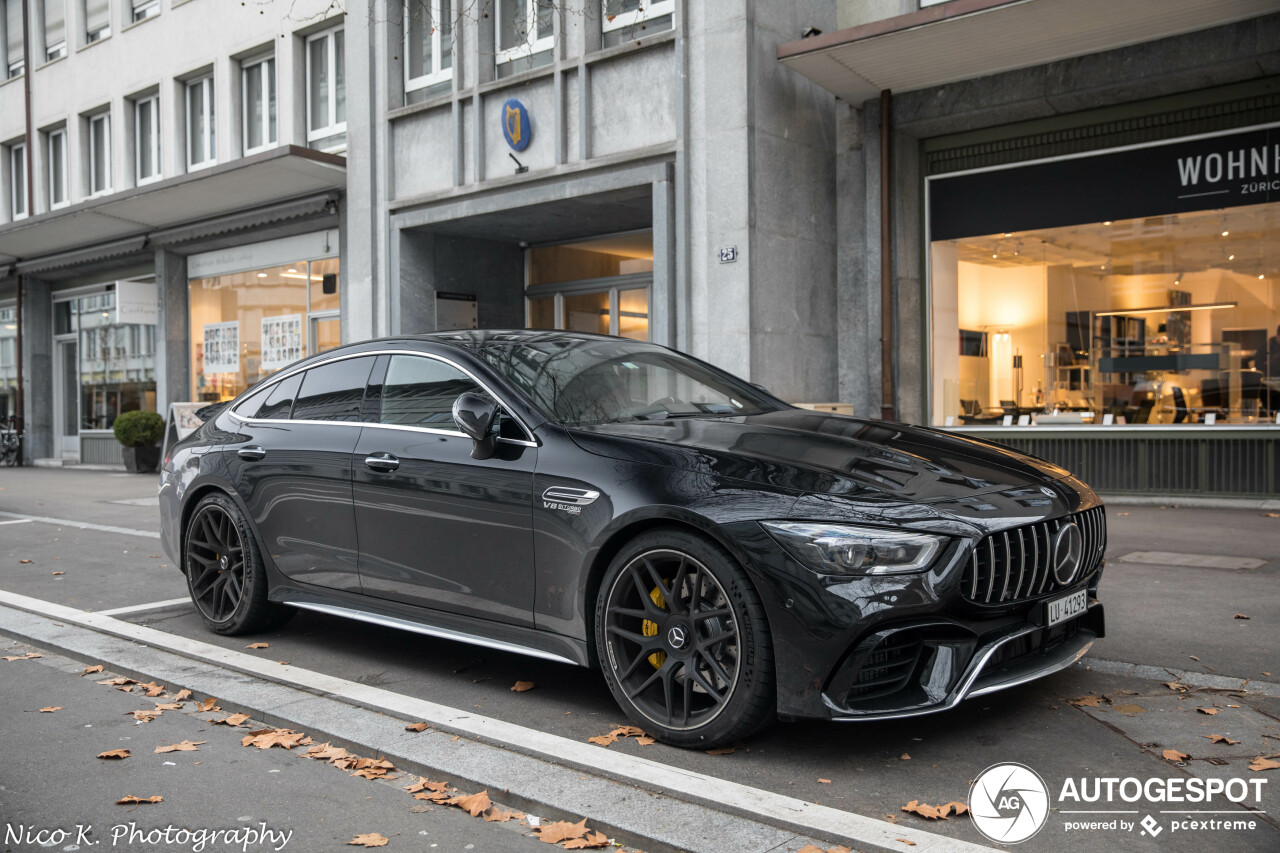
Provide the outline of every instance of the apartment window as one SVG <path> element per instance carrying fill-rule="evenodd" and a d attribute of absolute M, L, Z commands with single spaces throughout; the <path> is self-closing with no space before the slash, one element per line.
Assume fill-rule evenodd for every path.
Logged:
<path fill-rule="evenodd" d="M 607 47 L 638 39 L 651 34 L 671 29 L 675 10 L 675 0 L 603 0 L 603 19 L 602 23 L 603 45 Z"/>
<path fill-rule="evenodd" d="M 89 118 L 89 137 L 90 195 L 110 191 L 112 183 L 111 178 L 111 134 L 109 113 L 100 113 Z"/>
<path fill-rule="evenodd" d="M 44 32 L 45 58 L 47 62 L 66 56 L 65 0 L 41 0 L 44 14 Z"/>
<path fill-rule="evenodd" d="M 269 56 L 242 64 L 242 88 L 244 140 L 244 153 L 249 154 L 266 148 L 276 143 L 276 86 L 274 57 Z"/>
<path fill-rule="evenodd" d="M 137 99 L 134 104 L 135 134 L 135 166 L 136 182 L 141 184 L 161 177 L 161 166 L 159 98 L 154 96 Z"/>
<path fill-rule="evenodd" d="M 51 209 L 65 206 L 69 201 L 67 178 L 67 161 L 66 132 L 63 127 L 47 133 L 47 158 L 49 205 Z"/>
<path fill-rule="evenodd" d="M 11 195 L 10 202 L 11 215 L 14 220 L 26 217 L 28 212 L 27 203 L 26 174 L 26 149 L 24 144 L 18 143 L 8 148 L 9 182 Z"/>
<path fill-rule="evenodd" d="M 22 21 L 23 23 L 22 0 L 4 0 L 4 19 L 5 33 L 4 44 L 6 49 L 5 58 L 6 77 L 10 79 L 21 75 L 24 70 L 23 48 L 24 44 Z"/>
<path fill-rule="evenodd" d="M 160 4 L 159 0 L 132 0 L 131 7 L 131 20 L 135 22 L 143 20 L 158 15 L 160 11 Z"/>
<path fill-rule="evenodd" d="M 405 94 L 432 87 L 449 80 L 452 75 L 452 0 L 409 0 L 405 23 Z"/>
<path fill-rule="evenodd" d="M 344 32 L 342 27 L 309 37 L 307 43 L 307 87 L 308 143 L 313 148 L 329 151 L 343 150 L 346 143 L 345 73 L 344 68 Z"/>
<path fill-rule="evenodd" d="M 85 44 L 92 43 L 111 36 L 110 17 L 110 0 L 82 0 L 83 4 L 85 28 Z"/>
<path fill-rule="evenodd" d="M 187 82 L 186 91 L 187 163 L 189 169 L 211 165 L 216 161 L 215 114 L 214 88 L 212 75 Z"/>
<path fill-rule="evenodd" d="M 497 15 L 496 35 L 497 39 L 495 63 L 500 77 L 548 64 L 552 61 L 551 49 L 554 41 L 554 16 L 556 5 L 555 0 L 498 0 L 496 5 Z"/>

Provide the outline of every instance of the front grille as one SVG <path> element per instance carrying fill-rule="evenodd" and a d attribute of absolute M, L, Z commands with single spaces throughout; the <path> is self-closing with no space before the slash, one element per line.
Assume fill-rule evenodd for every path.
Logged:
<path fill-rule="evenodd" d="M 919 632 L 912 630 L 897 631 L 879 642 L 868 655 L 846 696 L 846 704 L 856 701 L 863 701 L 889 695 L 902 689 L 915 670 L 923 645 Z"/>
<path fill-rule="evenodd" d="M 1106 546 L 1106 525 L 1104 508 L 1096 507 L 1067 517 L 1037 523 L 989 535 L 977 544 L 962 577 L 961 590 L 965 600 L 982 604 L 1004 604 L 1028 599 L 1064 588 L 1052 571 L 1053 548 L 1056 536 L 1065 524 L 1075 522 L 1082 536 L 1080 568 L 1068 582 L 1074 582 L 1093 573 L 1101 561 Z"/>

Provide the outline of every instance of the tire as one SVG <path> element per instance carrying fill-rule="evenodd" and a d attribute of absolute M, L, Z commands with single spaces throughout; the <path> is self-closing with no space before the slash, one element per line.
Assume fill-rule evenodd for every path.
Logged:
<path fill-rule="evenodd" d="M 208 628 L 218 634 L 235 635 L 264 631 L 284 623 L 293 615 L 295 609 L 268 601 L 268 582 L 264 565 L 254 537 L 243 514 L 231 498 L 221 493 L 211 493 L 200 500 L 191 515 L 183 539 L 183 569 L 193 604 Z"/>
<path fill-rule="evenodd" d="M 709 748 L 736 742 L 771 724 L 776 714 L 776 694 L 772 644 L 763 607 L 748 577 L 730 554 L 713 542 L 681 529 L 647 531 L 626 545 L 611 562 L 602 580 L 595 611 L 595 648 L 607 683 L 620 707 L 635 724 L 662 742 L 683 747 Z"/>

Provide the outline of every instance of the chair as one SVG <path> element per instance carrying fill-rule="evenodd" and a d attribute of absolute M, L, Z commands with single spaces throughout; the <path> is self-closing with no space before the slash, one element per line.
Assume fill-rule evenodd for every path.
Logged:
<path fill-rule="evenodd" d="M 1188 416 L 1187 406 L 1185 396 L 1182 389 L 1175 385 L 1172 389 L 1172 393 L 1174 404 L 1174 416 L 1173 423 L 1180 423 L 1186 420 Z"/>

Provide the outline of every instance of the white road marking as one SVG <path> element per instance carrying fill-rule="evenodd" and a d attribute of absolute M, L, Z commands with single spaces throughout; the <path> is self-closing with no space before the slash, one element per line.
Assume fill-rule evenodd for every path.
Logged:
<path fill-rule="evenodd" d="M 159 531 L 153 531 L 97 524 L 88 522 L 0 511 L 0 516 L 26 521 L 31 521 L 90 530 L 160 539 Z"/>
<path fill-rule="evenodd" d="M 109 503 L 124 505 L 139 506 L 159 506 L 159 496 L 148 496 L 139 498 L 111 500 Z"/>
<path fill-rule="evenodd" d="M 32 519 L 27 519 L 18 519 L 6 521 L 0 521 L 0 525 L 5 525 L 26 523 L 30 523 Z"/>
<path fill-rule="evenodd" d="M 340 697 L 359 704 L 382 708 L 404 717 L 427 722 L 488 743 L 500 745 L 552 762 L 663 791 L 670 791 L 691 802 L 728 808 L 732 814 L 750 813 L 763 822 L 778 820 L 789 826 L 802 825 L 818 838 L 830 835 L 852 838 L 887 849 L 904 849 L 903 838 L 924 853 L 975 853 L 992 849 L 950 837 L 882 821 L 647 759 L 610 751 L 589 744 L 406 695 L 247 654 L 94 613 L 0 590 L 0 603 L 38 616 L 78 626 L 315 692 Z"/>
<path fill-rule="evenodd" d="M 140 612 L 183 604 L 191 603 L 190 597 L 183 597 L 174 599 L 122 607 L 99 611 L 95 611 L 98 615 L 111 616 Z"/>

